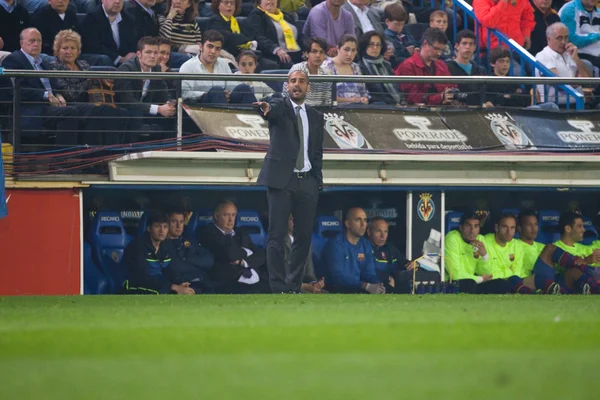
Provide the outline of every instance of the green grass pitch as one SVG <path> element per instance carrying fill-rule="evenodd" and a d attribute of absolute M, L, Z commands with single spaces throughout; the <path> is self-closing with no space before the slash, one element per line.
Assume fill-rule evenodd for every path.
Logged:
<path fill-rule="evenodd" d="M 0 298 L 0 399 L 185 399 L 368 399 L 375 398 L 434 399 L 597 399 L 600 352 L 600 296 L 488 296 L 442 295 L 417 296 L 317 295 L 261 295 L 253 296 L 10 297 Z"/>

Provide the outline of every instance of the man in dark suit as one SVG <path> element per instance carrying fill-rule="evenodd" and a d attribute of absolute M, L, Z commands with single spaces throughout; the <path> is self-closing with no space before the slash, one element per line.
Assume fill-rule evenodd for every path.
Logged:
<path fill-rule="evenodd" d="M 62 95 L 53 93 L 49 78 L 17 78 L 21 88 L 20 94 L 22 103 L 22 117 L 30 116 L 35 117 L 42 116 L 43 126 L 56 132 L 56 144 L 72 145 L 77 143 L 77 134 L 79 126 L 78 112 L 77 108 L 68 105 Z M 34 28 L 29 28 L 22 31 L 20 37 L 21 49 L 12 53 L 3 60 L 3 67 L 7 69 L 24 70 L 51 70 L 50 66 L 41 59 L 42 38 L 40 32 Z"/>
<path fill-rule="evenodd" d="M 157 15 L 152 8 L 156 4 L 156 0 L 129 0 L 125 2 L 124 8 L 124 12 L 130 15 L 135 22 L 135 40 L 138 41 L 143 37 L 148 36 L 155 37 L 159 36 L 159 24 Z"/>
<path fill-rule="evenodd" d="M 48 4 L 37 10 L 33 15 L 31 20 L 32 26 L 38 29 L 42 36 L 43 41 L 42 48 L 42 52 L 48 55 L 53 55 L 53 45 L 56 34 L 62 30 L 70 29 L 78 33 L 82 33 L 78 22 L 75 7 L 69 7 L 69 0 L 49 0 Z"/>
<path fill-rule="evenodd" d="M 288 77 L 288 98 L 255 103 L 259 107 L 263 117 L 269 122 L 270 145 L 257 183 L 268 187 L 269 218 L 269 237 L 267 245 L 267 255 L 271 289 L 274 293 L 287 292 L 300 292 L 305 263 L 309 253 L 313 224 L 318 200 L 319 190 L 322 185 L 322 166 L 324 118 L 322 113 L 304 103 L 309 86 L 307 73 L 299 70 L 290 73 Z M 284 238 L 287 233 L 288 219 L 290 211 L 295 221 L 294 239 L 289 265 L 284 262 Z"/>
<path fill-rule="evenodd" d="M 355 26 L 355 34 L 358 39 L 363 34 L 371 31 L 375 31 L 383 35 L 384 31 L 381 21 L 379 13 L 368 6 L 369 2 L 368 0 L 349 0 L 341 7 L 350 12 L 354 20 Z"/>
<path fill-rule="evenodd" d="M 214 222 L 206 227 L 200 234 L 200 244 L 214 254 L 214 266 L 208 274 L 216 284 L 217 293 L 259 293 L 268 291 L 268 286 L 265 278 L 264 266 L 266 259 L 264 250 L 256 247 L 247 234 L 239 230 L 234 230 L 237 213 L 237 208 L 232 201 L 221 201 L 215 207 L 213 211 Z"/>
<path fill-rule="evenodd" d="M 129 14 L 121 12 L 123 8 L 123 0 L 102 0 L 102 4 L 91 13 L 87 14 L 83 26 L 83 48 L 86 53 L 103 54 L 108 56 L 112 60 L 114 65 L 118 65 L 134 58 L 136 54 L 135 22 Z"/>
<path fill-rule="evenodd" d="M 145 117 L 143 123 L 157 124 L 166 129 L 173 128 L 171 119 L 176 113 L 175 105 L 169 101 L 168 89 L 164 80 L 118 79 L 115 82 L 115 89 L 117 96 L 117 102 L 121 103 L 136 117 Z M 158 39 L 150 37 L 144 37 L 138 43 L 136 57 L 123 63 L 118 69 L 119 71 L 138 72 L 161 72 L 161 68 L 158 64 Z M 136 128 L 141 128 L 142 119 L 137 118 L 139 124 Z"/>

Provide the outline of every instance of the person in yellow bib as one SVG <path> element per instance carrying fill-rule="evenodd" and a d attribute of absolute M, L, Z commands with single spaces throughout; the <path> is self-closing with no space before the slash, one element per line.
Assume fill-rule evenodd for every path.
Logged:
<path fill-rule="evenodd" d="M 517 228 L 520 238 L 515 240 L 521 242 L 524 253 L 520 271 L 517 275 L 523 278 L 525 278 L 531 275 L 535 264 L 545 245 L 542 243 L 535 241 L 539 232 L 539 227 L 538 218 L 536 212 L 532 210 L 525 210 L 520 212 L 517 219 Z"/>
<path fill-rule="evenodd" d="M 252 34 L 250 30 L 240 24 L 236 17 L 239 13 L 241 9 L 241 0 L 214 0 L 211 4 L 211 8 L 214 13 L 207 25 L 207 30 L 215 30 L 222 34 L 224 38 L 223 49 L 237 58 L 240 52 L 244 50 L 257 50 L 257 42 L 252 39 Z"/>

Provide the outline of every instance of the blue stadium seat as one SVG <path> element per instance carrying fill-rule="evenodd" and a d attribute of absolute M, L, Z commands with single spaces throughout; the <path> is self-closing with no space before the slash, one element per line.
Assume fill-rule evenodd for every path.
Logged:
<path fill-rule="evenodd" d="M 560 216 L 560 212 L 556 210 L 540 210 L 538 218 L 539 226 L 539 231 L 537 241 L 545 244 L 552 243 L 560 239 L 560 234 L 558 224 Z"/>
<path fill-rule="evenodd" d="M 265 230 L 260 219 L 258 212 L 250 210 L 240 210 L 237 215 L 236 228 L 244 231 L 248 233 L 253 243 L 257 246 L 261 248 L 266 248 L 267 235 Z"/>
<path fill-rule="evenodd" d="M 323 248 L 328 239 L 337 235 L 337 234 L 342 232 L 342 225 L 336 216 L 318 216 L 316 220 L 316 224 L 312 239 L 312 250 L 317 259 L 319 258 Z"/>
<path fill-rule="evenodd" d="M 447 211 L 445 218 L 446 218 L 445 225 L 446 234 L 453 230 L 454 230 L 458 229 L 460 222 L 460 220 L 464 213 L 463 212 L 453 211 L 449 211 L 448 213 Z"/>
<path fill-rule="evenodd" d="M 119 212 L 98 212 L 92 222 L 88 236 L 92 249 L 93 261 L 107 278 L 109 283 L 107 293 L 116 293 L 121 287 L 123 282 L 126 278 L 125 269 L 121 263 L 125 249 L 130 242 L 132 238 L 126 234 Z"/>
<path fill-rule="evenodd" d="M 275 92 L 282 92 L 283 88 L 283 82 L 277 81 L 278 82 L 273 81 L 271 82 L 265 82 L 268 86 L 272 88 Z M 286 69 L 272 69 L 270 70 L 263 70 L 259 73 L 264 74 L 278 74 L 287 75 L 290 71 Z"/>
<path fill-rule="evenodd" d="M 141 217 L 139 221 L 138 226 L 136 233 L 136 236 L 141 236 L 146 232 L 147 226 L 147 221 L 149 213 L 148 212 L 144 212 Z"/>
<path fill-rule="evenodd" d="M 584 236 L 582 243 L 586 245 L 590 245 L 593 241 L 598 240 L 598 232 L 594 226 L 593 221 L 588 217 L 584 216 L 582 217 L 585 229 Z"/>
<path fill-rule="evenodd" d="M 210 17 L 196 17 L 196 22 L 199 28 L 202 33 L 206 32 L 208 24 L 209 20 L 210 22 Z"/>
<path fill-rule="evenodd" d="M 92 247 L 86 240 L 84 243 L 84 294 L 103 294 L 107 292 L 108 288 L 108 280 L 94 262 L 92 252 Z"/>
<path fill-rule="evenodd" d="M 192 236 L 196 236 L 203 228 L 213 222 L 213 211 L 210 209 L 200 209 L 193 212 L 185 228 L 184 233 L 186 235 Z"/>
<path fill-rule="evenodd" d="M 417 44 L 418 44 L 417 47 L 421 47 L 419 45 L 421 41 L 423 35 L 426 30 L 430 28 L 428 23 L 416 23 L 414 24 L 406 24 L 404 27 L 405 32 L 411 35 Z"/>

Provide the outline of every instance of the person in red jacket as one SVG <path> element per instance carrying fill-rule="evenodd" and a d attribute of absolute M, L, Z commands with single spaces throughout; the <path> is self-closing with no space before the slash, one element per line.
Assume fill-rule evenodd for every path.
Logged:
<path fill-rule="evenodd" d="M 536 25 L 534 17 L 534 12 L 529 0 L 473 0 L 473 8 L 476 16 L 480 23 L 480 44 L 482 48 L 487 48 L 487 28 L 492 29 L 496 29 L 515 41 L 526 49 L 529 49 L 531 42 L 531 33 Z M 497 37 L 492 34 L 490 38 L 490 50 L 498 46 L 499 44 Z"/>
<path fill-rule="evenodd" d="M 435 28 L 430 28 L 424 32 L 420 51 L 415 51 L 412 56 L 399 65 L 394 71 L 395 75 L 404 76 L 451 76 L 446 64 L 439 59 L 448 42 L 446 34 L 439 29 Z M 458 90 L 456 84 L 410 83 L 402 83 L 400 86 L 406 97 L 409 104 L 446 105 L 454 104 L 454 95 Z"/>

